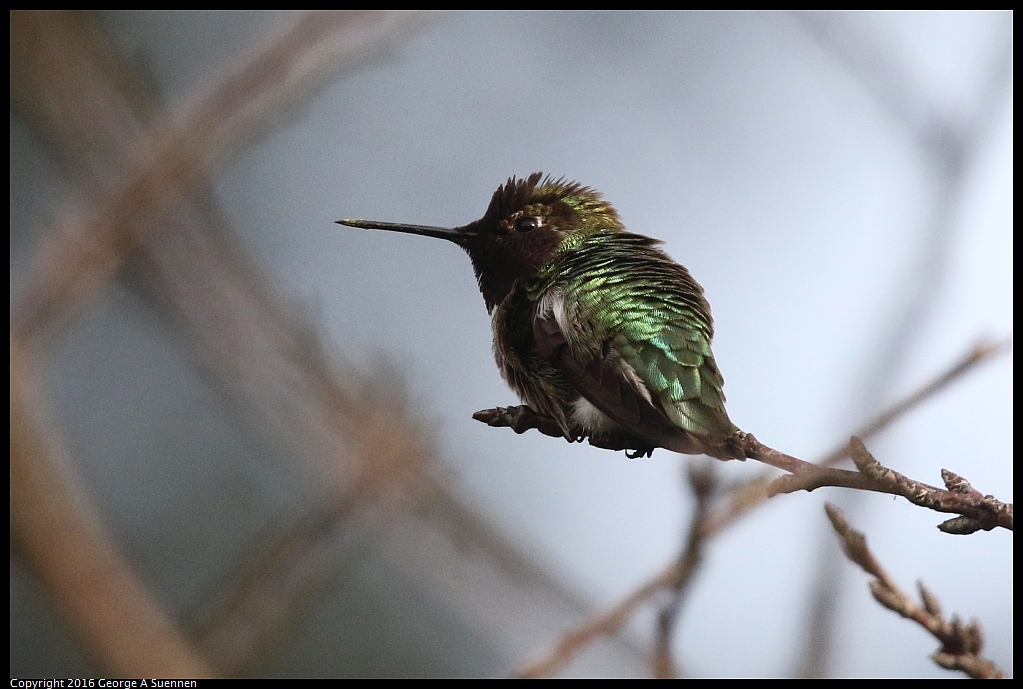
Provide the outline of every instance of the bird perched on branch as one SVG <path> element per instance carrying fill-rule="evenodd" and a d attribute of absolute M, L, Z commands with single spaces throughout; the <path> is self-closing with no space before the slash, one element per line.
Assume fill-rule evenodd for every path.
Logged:
<path fill-rule="evenodd" d="M 711 350 L 713 327 L 709 306 L 697 281 L 659 247 L 659 240 L 628 232 L 615 209 L 597 192 L 580 184 L 535 173 L 524 179 L 511 178 L 495 192 L 483 217 L 459 228 L 444 228 L 359 220 L 339 220 L 344 225 L 422 235 L 449 240 L 469 253 L 486 307 L 493 319 L 494 352 L 500 372 L 525 405 L 479 411 L 473 417 L 492 426 L 509 427 L 520 433 L 531 429 L 604 448 L 625 451 L 632 457 L 649 455 L 658 447 L 688 454 L 704 454 L 721 459 L 745 458 L 740 432 L 726 414 L 722 379 Z"/>

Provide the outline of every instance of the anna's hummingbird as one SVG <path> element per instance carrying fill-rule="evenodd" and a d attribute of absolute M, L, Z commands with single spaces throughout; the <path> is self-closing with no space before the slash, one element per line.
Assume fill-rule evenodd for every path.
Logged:
<path fill-rule="evenodd" d="M 657 247 L 660 241 L 627 231 L 616 210 L 595 191 L 579 184 L 534 173 L 525 179 L 512 179 L 497 189 L 483 218 L 453 229 L 346 219 L 339 224 L 437 237 L 454 242 L 469 254 L 492 323 L 496 361 L 504 378 L 526 405 L 478 411 L 473 417 L 494 426 L 508 426 L 520 433 L 531 428 L 572 441 L 588 440 L 597 447 L 626 450 L 632 456 L 650 455 L 657 446 L 686 454 L 706 454 L 723 460 L 745 456 L 736 438 L 739 431 L 729 419 L 724 407 L 723 380 L 711 353 L 712 317 L 701 287 L 684 268 Z"/>

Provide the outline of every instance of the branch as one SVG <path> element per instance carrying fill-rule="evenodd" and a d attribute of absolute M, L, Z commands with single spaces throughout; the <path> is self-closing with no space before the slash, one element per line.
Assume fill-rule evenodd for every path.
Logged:
<path fill-rule="evenodd" d="M 790 468 L 793 474 L 776 479 L 768 489 L 771 494 L 788 493 L 800 490 L 809 491 L 822 486 L 854 487 L 864 490 L 901 496 L 913 503 L 939 512 L 957 514 L 961 516 L 945 522 L 938 527 L 947 533 L 964 534 L 1001 527 L 1013 531 L 1013 505 L 1004 503 L 991 496 L 984 496 L 977 491 L 963 478 L 946 470 L 941 470 L 947 489 L 942 489 L 910 479 L 899 473 L 880 464 L 867 450 L 860 439 L 854 436 L 850 442 L 850 451 L 859 473 L 833 469 L 803 462 Z"/>
<path fill-rule="evenodd" d="M 826 512 L 841 540 L 843 550 L 849 559 L 875 578 L 869 585 L 875 599 L 885 607 L 908 619 L 916 622 L 941 642 L 942 647 L 931 656 L 936 663 L 946 669 L 963 671 L 973 678 L 1002 679 L 1004 674 L 997 665 L 981 656 L 983 641 L 980 625 L 976 620 L 964 625 L 956 615 L 949 621 L 942 616 L 940 602 L 922 583 L 918 583 L 922 605 L 919 605 L 903 592 L 877 561 L 868 548 L 864 534 L 855 530 L 849 525 L 841 511 L 829 502 L 825 506 Z"/>
<path fill-rule="evenodd" d="M 897 472 L 880 465 L 868 451 L 859 439 L 854 437 L 850 442 L 853 458 L 860 472 L 874 480 L 889 493 L 901 495 L 915 504 L 940 512 L 958 514 L 962 517 L 946 521 L 938 527 L 948 533 L 967 534 L 982 530 L 990 531 L 998 526 L 1013 531 L 1013 505 L 1001 502 L 990 495 L 984 496 L 973 488 L 965 479 L 950 471 L 943 469 L 941 473 L 947 490 L 940 489 L 909 479 Z"/>
<path fill-rule="evenodd" d="M 767 497 L 802 490 L 809 492 L 823 486 L 844 487 L 865 490 L 876 490 L 875 484 L 867 477 L 857 472 L 814 464 L 780 452 L 761 443 L 751 434 L 739 431 L 736 437 L 739 446 L 749 459 L 753 459 L 788 472 L 789 476 L 780 477 L 770 484 L 767 491 Z"/>

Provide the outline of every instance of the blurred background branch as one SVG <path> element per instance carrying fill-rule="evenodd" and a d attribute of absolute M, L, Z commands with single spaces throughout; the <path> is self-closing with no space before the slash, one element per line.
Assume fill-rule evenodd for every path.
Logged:
<path fill-rule="evenodd" d="M 10 498 L 12 555 L 16 555 L 63 614 L 75 637 L 105 675 L 117 677 L 205 677 L 210 674 L 203 659 L 184 639 L 169 616 L 121 556 L 94 505 L 80 488 L 82 483 L 45 408 L 30 358 L 19 343 L 12 338 L 10 354 Z"/>
<path fill-rule="evenodd" d="M 413 26 L 420 13 L 316 12 L 293 15 L 238 61 L 236 67 L 167 114 L 140 119 L 142 113 L 154 113 L 151 97 L 142 91 L 140 82 L 117 57 L 87 16 L 74 13 L 32 11 L 11 13 L 11 86 L 13 99 L 89 185 L 90 194 L 79 207 L 66 210 L 54 228 L 43 231 L 52 243 L 36 261 L 35 277 L 12 310 L 12 321 L 23 337 L 34 335 L 80 305 L 95 287 L 109 279 L 141 235 L 163 223 L 169 210 L 186 203 L 212 171 L 296 105 L 334 71 Z"/>
<path fill-rule="evenodd" d="M 926 629 L 942 643 L 942 648 L 932 656 L 937 664 L 947 669 L 963 671 L 974 679 L 1004 679 L 1004 673 L 993 663 L 981 655 L 983 640 L 979 622 L 973 621 L 965 625 L 954 615 L 951 620 L 944 619 L 939 600 L 919 582 L 922 606 L 915 603 L 895 582 L 878 562 L 868 548 L 865 536 L 851 527 L 840 510 L 832 504 L 826 504 L 825 509 L 835 531 L 841 540 L 843 550 L 849 559 L 875 578 L 870 584 L 872 594 L 882 605 L 908 619 L 915 621 Z"/>

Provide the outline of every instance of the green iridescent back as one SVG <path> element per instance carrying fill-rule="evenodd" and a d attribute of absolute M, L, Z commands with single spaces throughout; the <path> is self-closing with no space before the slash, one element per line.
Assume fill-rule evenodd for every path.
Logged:
<path fill-rule="evenodd" d="M 632 368 L 676 426 L 699 435 L 726 436 L 736 431 L 724 408 L 723 380 L 711 352 L 713 328 L 709 307 L 701 288 L 684 268 L 655 246 L 659 241 L 611 228 L 569 237 L 564 248 L 525 285 L 534 301 L 553 291 L 560 294 L 566 323 L 576 324 L 565 332 L 574 357 L 587 362 L 608 347 Z"/>

